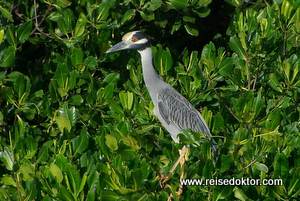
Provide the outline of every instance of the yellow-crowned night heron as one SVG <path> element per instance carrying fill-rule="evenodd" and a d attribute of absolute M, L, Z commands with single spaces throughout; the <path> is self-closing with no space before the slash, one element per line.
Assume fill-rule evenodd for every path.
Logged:
<path fill-rule="evenodd" d="M 154 106 L 154 114 L 156 115 L 163 126 L 170 134 L 173 140 L 178 144 L 178 134 L 185 130 L 189 129 L 194 132 L 201 132 L 211 141 L 213 153 L 216 153 L 216 144 L 211 135 L 209 128 L 199 112 L 179 93 L 171 86 L 163 81 L 161 77 L 156 72 L 152 63 L 152 53 L 149 39 L 140 31 L 135 31 L 127 33 L 123 36 L 122 41 L 110 48 L 106 53 L 129 49 L 136 49 L 141 56 L 144 81 L 149 92 Z"/>

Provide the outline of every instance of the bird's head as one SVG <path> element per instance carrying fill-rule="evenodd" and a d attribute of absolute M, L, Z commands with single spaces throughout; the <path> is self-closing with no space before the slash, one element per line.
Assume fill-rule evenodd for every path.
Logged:
<path fill-rule="evenodd" d="M 150 46 L 150 42 L 148 38 L 140 31 L 133 31 L 128 33 L 127 33 L 122 37 L 122 41 L 116 44 L 105 52 L 108 53 L 115 52 L 117 51 L 129 49 L 133 49 L 142 50 Z"/>

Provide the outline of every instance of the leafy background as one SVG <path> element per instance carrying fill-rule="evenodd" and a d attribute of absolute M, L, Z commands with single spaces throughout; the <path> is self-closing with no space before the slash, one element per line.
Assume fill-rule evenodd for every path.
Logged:
<path fill-rule="evenodd" d="M 84 0 L 5 0 L 0 2 L 0 160 L 0 200 L 167 200 L 170 194 L 177 200 L 298 200 L 300 192 L 300 137 L 299 132 L 300 94 L 300 0 L 263 0 L 253 1 L 231 0 L 222 1 L 200 0 L 112 0 L 108 1 Z M 185 170 L 186 178 L 283 178 L 283 186 L 191 186 L 184 188 L 181 196 L 177 197 L 175 193 L 179 186 L 179 174 L 178 170 L 163 189 L 159 184 L 158 176 L 167 172 L 178 157 L 178 150 L 182 145 L 176 145 L 152 114 L 153 106 L 143 83 L 139 55 L 135 52 L 119 53 L 106 55 L 104 51 L 120 40 L 122 35 L 131 30 L 143 30 L 153 38 L 154 63 L 161 76 L 182 93 L 203 115 L 217 141 L 220 151 L 219 159 L 214 167 L 209 150 L 209 144 L 201 136 L 182 140 L 194 144 L 201 144 L 192 148 Z"/>

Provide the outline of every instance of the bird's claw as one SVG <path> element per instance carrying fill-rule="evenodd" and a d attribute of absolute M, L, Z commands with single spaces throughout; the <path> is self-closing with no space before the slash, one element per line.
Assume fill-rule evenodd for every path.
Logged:
<path fill-rule="evenodd" d="M 179 157 L 172 167 L 167 175 L 163 175 L 161 172 L 157 177 L 160 184 L 161 188 L 163 188 L 165 187 L 167 182 L 170 180 L 176 169 L 179 164 L 181 169 L 182 169 L 180 177 L 181 180 L 182 178 L 184 173 L 183 168 L 186 161 L 188 157 L 188 154 L 189 150 L 185 145 L 179 152 L 180 156 Z"/>
<path fill-rule="evenodd" d="M 157 175 L 157 178 L 159 182 L 161 188 L 165 188 L 166 184 L 171 178 L 172 175 L 170 173 L 166 175 L 160 173 L 158 177 Z"/>

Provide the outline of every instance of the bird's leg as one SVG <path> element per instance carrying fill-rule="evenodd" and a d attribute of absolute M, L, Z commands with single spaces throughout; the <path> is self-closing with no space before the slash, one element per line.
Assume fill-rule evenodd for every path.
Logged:
<path fill-rule="evenodd" d="M 180 179 L 182 179 L 184 175 L 184 165 L 187 159 L 189 150 L 190 149 L 185 146 L 183 146 L 183 148 L 179 150 L 179 157 L 170 170 L 167 176 L 161 178 L 161 182 L 162 186 L 169 180 L 174 173 L 178 165 L 180 165 Z"/>
<path fill-rule="evenodd" d="M 179 150 L 180 157 L 179 155 L 179 157 L 170 170 L 167 176 L 165 177 L 161 177 L 161 181 L 160 185 L 163 186 L 171 177 L 174 173 L 178 165 L 180 165 L 180 180 L 182 180 L 184 178 L 185 174 L 184 169 L 184 165 L 188 158 L 189 148 L 188 148 L 185 146 L 183 146 L 183 148 Z M 183 188 L 181 184 L 180 183 L 178 191 L 176 193 L 177 197 L 180 197 L 183 191 Z M 167 201 L 172 201 L 173 197 L 173 193 L 170 193 Z"/>
<path fill-rule="evenodd" d="M 185 176 L 184 165 L 188 158 L 189 147 L 188 149 L 185 145 L 180 151 L 180 156 L 182 156 L 181 160 L 179 161 L 180 169 L 180 182 Z M 183 191 L 183 187 L 182 187 L 181 183 L 180 183 L 178 191 L 176 193 L 179 198 L 180 196 L 181 195 Z"/>

